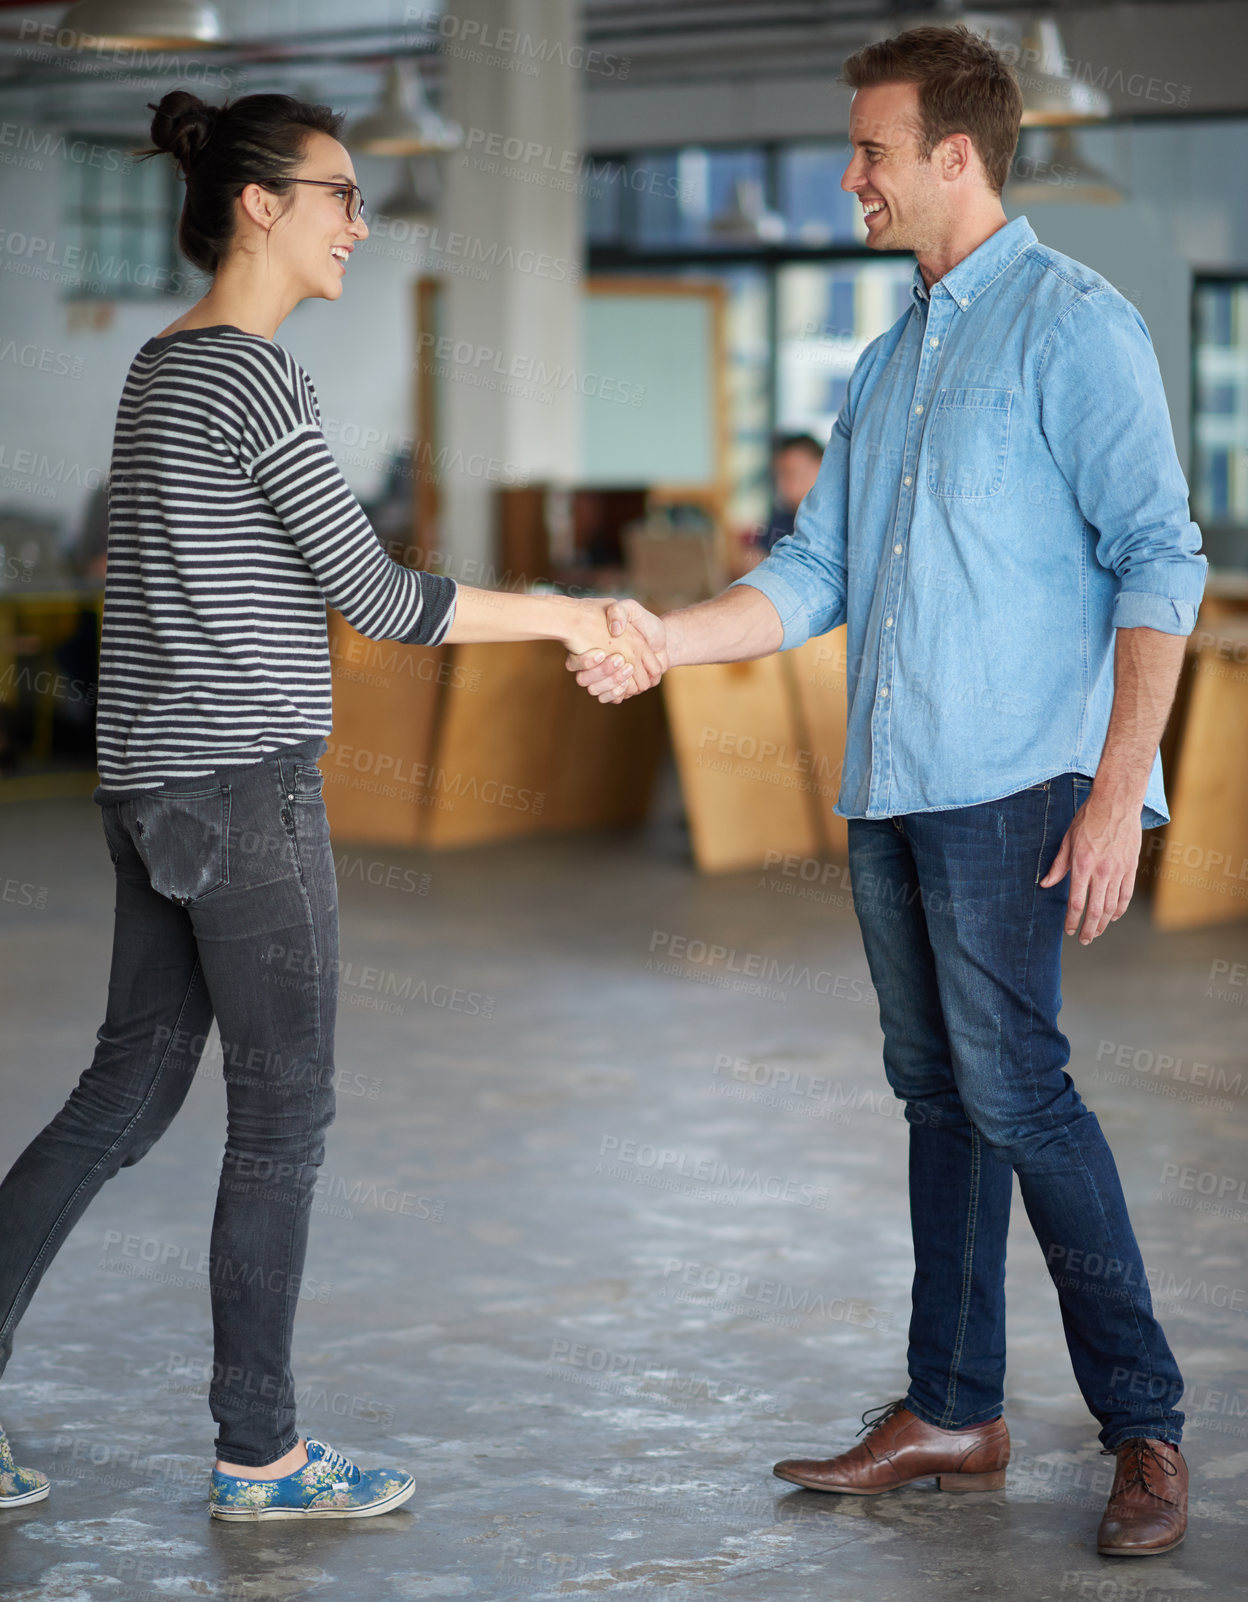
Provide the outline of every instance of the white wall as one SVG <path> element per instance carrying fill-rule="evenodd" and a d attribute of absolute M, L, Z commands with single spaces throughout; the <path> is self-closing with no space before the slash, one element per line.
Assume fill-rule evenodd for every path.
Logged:
<path fill-rule="evenodd" d="M 107 472 L 117 397 L 131 356 L 142 340 L 180 312 L 181 302 L 149 306 L 118 303 L 109 328 L 79 332 L 69 327 L 69 315 L 54 277 L 74 239 L 60 224 L 60 160 L 30 155 L 29 164 L 0 166 L 0 444 L 4 452 L 0 483 L 0 506 L 56 517 L 65 527 L 73 526 L 93 484 Z M 45 471 L 25 471 L 26 452 L 48 460 Z"/>

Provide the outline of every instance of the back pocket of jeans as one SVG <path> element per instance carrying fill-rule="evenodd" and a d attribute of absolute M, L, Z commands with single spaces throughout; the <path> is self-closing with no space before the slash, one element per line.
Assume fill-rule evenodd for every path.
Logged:
<path fill-rule="evenodd" d="M 956 388 L 940 390 L 926 438 L 927 466 L 927 487 L 931 493 L 945 498 L 964 499 L 986 498 L 1000 493 L 1004 483 L 1008 449 L 1013 390 L 990 388 Z"/>
<path fill-rule="evenodd" d="M 132 840 L 147 869 L 151 885 L 157 893 L 178 904 L 188 905 L 228 883 L 228 833 L 230 809 L 230 786 L 216 786 L 208 790 L 145 796 L 133 801 Z"/>

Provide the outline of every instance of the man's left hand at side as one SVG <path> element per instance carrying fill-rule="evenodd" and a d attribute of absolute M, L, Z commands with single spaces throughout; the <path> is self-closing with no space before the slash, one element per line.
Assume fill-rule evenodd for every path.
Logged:
<path fill-rule="evenodd" d="M 1076 812 L 1046 875 L 1039 882 L 1044 889 L 1059 883 L 1069 872 L 1070 882 L 1065 932 L 1069 935 L 1079 934 L 1080 943 L 1086 946 L 1126 912 L 1133 893 L 1142 840 L 1141 809 L 1138 801 L 1133 804 L 1098 794 L 1095 787 L 1084 805 Z"/>

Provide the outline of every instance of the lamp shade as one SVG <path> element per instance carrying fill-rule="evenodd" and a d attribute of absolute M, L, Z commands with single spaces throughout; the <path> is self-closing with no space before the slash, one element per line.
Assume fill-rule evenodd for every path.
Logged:
<path fill-rule="evenodd" d="M 1108 94 L 1078 77 L 1079 63 L 1071 63 L 1064 57 L 1061 39 L 1055 21 L 1041 18 L 1025 39 L 1015 67 L 1024 102 L 1022 120 L 1023 126 L 1055 126 L 1099 120 L 1109 116 L 1112 108 Z"/>
<path fill-rule="evenodd" d="M 710 220 L 709 230 L 713 237 L 723 240 L 775 241 L 783 238 L 786 231 L 783 217 L 767 209 L 761 183 L 755 179 L 739 179 L 734 183 L 731 202 Z"/>
<path fill-rule="evenodd" d="M 79 49 L 112 48 L 163 48 L 192 45 L 215 45 L 223 41 L 221 22 L 215 7 L 200 0 L 81 0 L 64 14 L 58 25 L 58 30 L 67 30 L 78 36 L 75 47 Z"/>
<path fill-rule="evenodd" d="M 398 61 L 391 61 L 387 69 L 385 85 L 377 108 L 347 129 L 346 142 L 353 149 L 363 154 L 390 156 L 405 156 L 455 149 L 463 142 L 463 132 L 459 126 L 444 119 L 427 104 L 419 72 L 410 86 L 406 85 Z"/>
<path fill-rule="evenodd" d="M 1003 199 L 1016 206 L 1028 206 L 1042 202 L 1081 204 L 1118 205 L 1126 198 L 1122 189 L 1104 172 L 1086 159 L 1078 147 L 1075 130 L 1069 126 L 1063 125 L 1039 132 L 1031 138 L 1048 143 L 1045 150 L 1035 146 L 1015 159 L 1013 175 L 1004 192 Z"/>
<path fill-rule="evenodd" d="M 426 158 L 417 173 L 417 158 L 408 158 L 402 162 L 402 174 L 397 188 L 379 204 L 377 209 L 380 214 L 396 220 L 414 220 L 433 215 L 436 211 L 441 185 L 433 158 Z"/>

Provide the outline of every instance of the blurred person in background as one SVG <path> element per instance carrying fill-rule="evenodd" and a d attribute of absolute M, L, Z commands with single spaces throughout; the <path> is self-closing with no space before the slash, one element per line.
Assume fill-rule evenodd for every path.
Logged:
<path fill-rule="evenodd" d="M 766 528 L 762 530 L 759 542 L 764 552 L 769 553 L 780 540 L 793 532 L 797 509 L 816 482 L 824 448 L 807 432 L 777 435 L 772 450 L 773 505 Z"/>
<path fill-rule="evenodd" d="M 824 449 L 813 436 L 807 433 L 780 433 L 773 438 L 771 453 L 772 503 L 765 525 L 750 530 L 742 537 L 734 574 L 741 574 L 753 568 L 771 551 L 780 540 L 793 532 L 797 509 L 816 481 Z"/>

